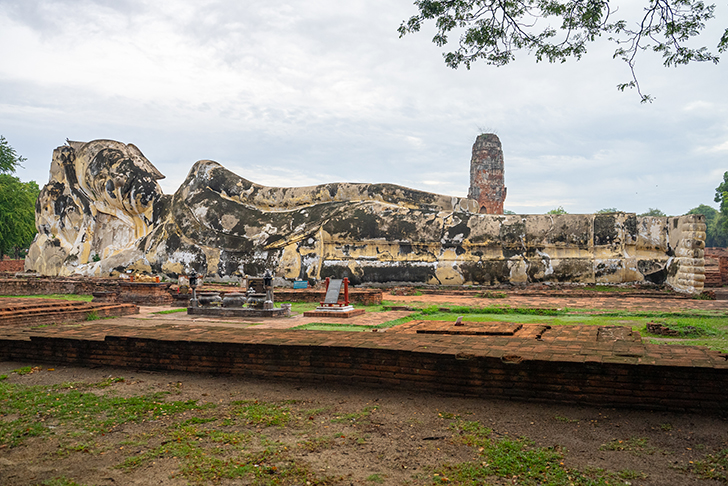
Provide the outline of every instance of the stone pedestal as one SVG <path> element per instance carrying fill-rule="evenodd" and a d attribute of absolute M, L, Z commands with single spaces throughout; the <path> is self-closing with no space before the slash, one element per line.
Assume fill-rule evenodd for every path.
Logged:
<path fill-rule="evenodd" d="M 356 309 L 350 305 L 345 306 L 337 306 L 333 307 L 325 306 L 319 306 L 313 311 L 304 312 L 304 317 L 326 317 L 347 318 L 364 314 L 366 310 L 362 309 Z"/>

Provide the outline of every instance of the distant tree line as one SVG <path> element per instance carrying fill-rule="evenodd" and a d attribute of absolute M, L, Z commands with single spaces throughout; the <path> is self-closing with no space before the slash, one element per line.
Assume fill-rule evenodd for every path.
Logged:
<path fill-rule="evenodd" d="M 25 159 L 16 153 L 4 137 L 0 134 L 0 261 L 7 255 L 16 258 L 24 257 L 25 252 L 34 239 L 36 233 L 35 220 L 35 204 L 40 191 L 39 187 L 35 181 L 23 182 L 13 175 L 18 167 L 22 167 L 22 163 Z"/>

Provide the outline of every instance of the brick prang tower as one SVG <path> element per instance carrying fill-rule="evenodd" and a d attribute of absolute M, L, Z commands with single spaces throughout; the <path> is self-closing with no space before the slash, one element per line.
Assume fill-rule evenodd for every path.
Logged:
<path fill-rule="evenodd" d="M 480 213 L 491 214 L 503 214 L 503 207 L 506 196 L 506 188 L 504 184 L 504 162 L 501 142 L 496 134 L 480 134 L 476 139 L 472 149 L 472 155 L 470 167 L 470 185 L 468 198 L 478 201 L 480 208 Z"/>

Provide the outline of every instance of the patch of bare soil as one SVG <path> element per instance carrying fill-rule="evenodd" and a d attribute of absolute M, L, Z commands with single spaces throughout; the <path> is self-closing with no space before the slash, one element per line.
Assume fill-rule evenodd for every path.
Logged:
<path fill-rule="evenodd" d="M 193 448 L 223 462 L 245 451 L 260 454 L 261 462 L 253 466 L 267 468 L 271 476 L 294 467 L 303 473 L 282 479 L 280 484 L 340 484 L 344 485 L 407 484 L 433 484 L 435 466 L 477 460 L 477 449 L 462 443 L 450 425 L 460 420 L 476 421 L 492 430 L 491 438 L 528 436 L 538 446 L 558 446 L 564 454 L 564 465 L 581 470 L 600 468 L 616 472 L 630 470 L 631 474 L 619 484 L 665 485 L 724 484 L 714 480 L 703 480 L 680 468 L 728 446 L 728 423 L 719 417 L 699 415 L 462 398 L 400 391 L 282 382 L 267 382 L 232 376 L 215 376 L 199 374 L 141 372 L 127 369 L 42 366 L 41 371 L 21 376 L 10 371 L 34 364 L 0 362 L 0 374 L 9 374 L 8 383 L 49 386 L 66 382 L 98 383 L 110 377 L 124 377 L 105 388 L 91 389 L 93 393 L 127 397 L 167 391 L 166 400 L 195 401 L 213 406 L 121 425 L 93 438 L 77 435 L 60 424 L 46 437 L 28 437 L 15 447 L 6 445 L 0 448 L 0 484 L 6 486 L 34 485 L 60 477 L 86 485 L 269 484 L 258 476 L 226 477 L 221 464 L 218 477 L 203 477 L 204 459 L 194 460 Z M 274 404 L 268 412 L 285 418 L 281 425 L 270 425 L 243 407 Z M 493 478 L 492 484 L 521 484 L 517 478 Z"/>

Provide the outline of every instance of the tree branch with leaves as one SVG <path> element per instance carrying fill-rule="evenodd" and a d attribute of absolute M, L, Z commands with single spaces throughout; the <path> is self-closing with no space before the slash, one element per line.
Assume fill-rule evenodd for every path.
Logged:
<path fill-rule="evenodd" d="M 419 32 L 424 24 L 433 21 L 437 31 L 431 41 L 441 48 L 450 42 L 450 36 L 455 32 L 460 34 L 456 49 L 444 53 L 445 64 L 454 69 L 462 65 L 469 69 L 472 63 L 480 60 L 490 65 L 503 66 L 515 59 L 516 51 L 526 50 L 533 54 L 537 61 L 564 62 L 569 58 L 580 59 L 587 51 L 587 45 L 605 33 L 617 46 L 612 58 L 620 58 L 628 64 L 632 80 L 618 85 L 617 89 L 636 88 L 642 102 L 652 101 L 652 96 L 642 93 L 635 70 L 637 55 L 645 50 L 662 54 L 664 65 L 668 67 L 695 62 L 719 62 L 719 56 L 713 54 L 705 47 L 692 48 L 687 45 L 688 41 L 702 33 L 706 22 L 713 18 L 715 6 L 706 4 L 700 0 L 649 0 L 640 18 L 629 20 L 622 19 L 612 20 L 618 9 L 612 9 L 608 0 L 418 0 L 413 2 L 420 12 L 402 23 L 398 29 L 400 37 L 410 33 Z M 728 28 L 716 47 L 721 54 L 728 48 Z M 553 19 L 557 21 L 557 28 L 548 23 Z"/>

